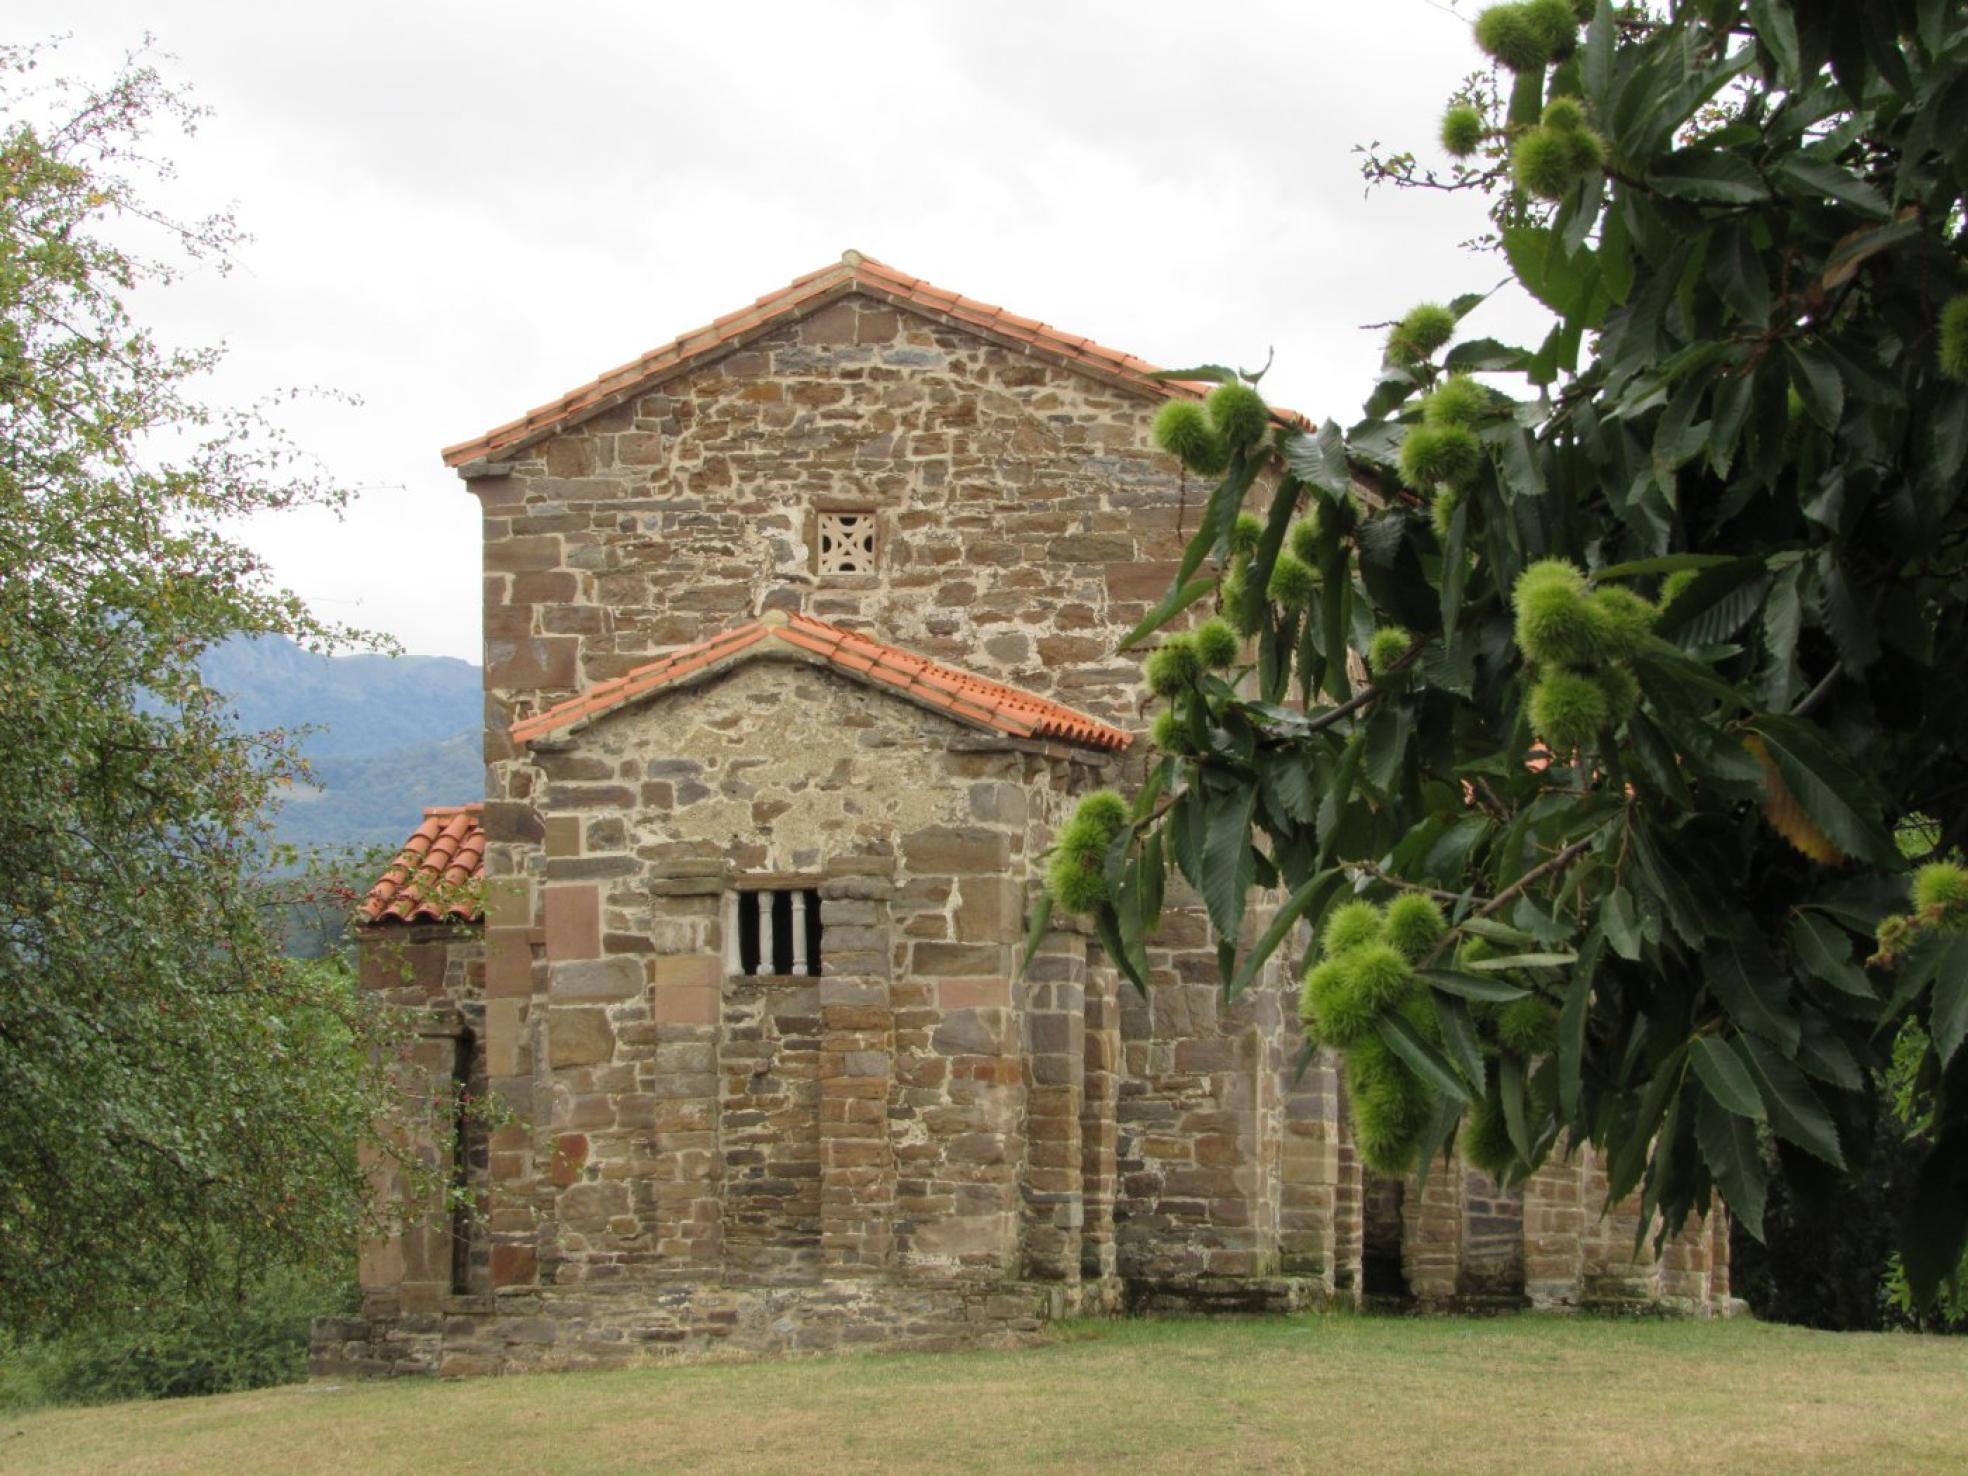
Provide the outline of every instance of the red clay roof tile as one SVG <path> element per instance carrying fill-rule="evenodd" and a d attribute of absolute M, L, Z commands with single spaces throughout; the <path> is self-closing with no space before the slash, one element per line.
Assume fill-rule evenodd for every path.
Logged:
<path fill-rule="evenodd" d="M 1028 345 L 1030 351 L 1063 366 L 1114 379 L 1148 395 L 1197 399 L 1209 385 L 1154 380 L 1155 367 L 1142 359 L 941 288 L 849 250 L 839 262 L 796 278 L 790 285 L 598 376 L 591 382 L 473 438 L 445 448 L 443 458 L 453 467 L 517 450 L 590 413 L 607 408 L 651 382 L 687 369 L 694 361 L 806 309 L 852 291 L 878 296 Z M 1304 426 L 1304 417 L 1280 409 L 1279 419 Z"/>
<path fill-rule="evenodd" d="M 360 923 L 367 925 L 443 922 L 476 923 L 482 921 L 482 906 L 476 883 L 483 880 L 485 839 L 481 826 L 482 804 L 425 808 L 423 823 L 413 832 L 391 866 L 371 888 L 356 911 Z"/>
<path fill-rule="evenodd" d="M 774 612 L 673 652 L 658 660 L 514 724 L 511 737 L 520 744 L 565 735 L 634 700 L 768 642 L 797 651 L 858 679 L 874 681 L 915 701 L 1011 736 L 1051 739 L 1116 752 L 1133 742 L 1129 733 L 1033 693 L 984 678 L 805 615 Z"/>

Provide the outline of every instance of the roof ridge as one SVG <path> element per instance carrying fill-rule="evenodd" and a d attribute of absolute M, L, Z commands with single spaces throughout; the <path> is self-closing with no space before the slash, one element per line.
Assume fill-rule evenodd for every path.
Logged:
<path fill-rule="evenodd" d="M 979 675 L 805 613 L 769 612 L 677 649 L 631 671 L 512 724 L 511 737 L 517 744 L 568 735 L 640 698 L 680 680 L 705 672 L 768 642 L 939 711 L 1012 736 L 1051 738 L 1116 752 L 1132 744 L 1132 734 L 1035 692 Z"/>
<path fill-rule="evenodd" d="M 690 365 L 844 287 L 885 298 L 997 336 L 1067 368 L 1121 383 L 1146 395 L 1168 398 L 1199 398 L 1208 385 L 1153 378 L 1159 371 L 1147 360 L 929 283 L 850 247 L 839 260 L 808 273 L 703 326 L 691 330 L 473 438 L 445 447 L 441 455 L 453 468 L 519 448 L 612 405 L 650 380 L 686 370 Z M 1281 411 L 1277 413 L 1304 424 L 1304 417 Z"/>

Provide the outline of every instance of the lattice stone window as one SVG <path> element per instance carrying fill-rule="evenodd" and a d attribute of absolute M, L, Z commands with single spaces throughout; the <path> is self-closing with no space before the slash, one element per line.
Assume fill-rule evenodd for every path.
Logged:
<path fill-rule="evenodd" d="M 726 894 L 726 966 L 729 973 L 754 976 L 816 976 L 820 974 L 822 936 L 819 893 L 816 888 L 794 886 L 742 890 Z"/>
<path fill-rule="evenodd" d="M 873 575 L 876 571 L 876 513 L 867 512 L 820 512 L 817 518 L 817 572 L 821 575 Z"/>

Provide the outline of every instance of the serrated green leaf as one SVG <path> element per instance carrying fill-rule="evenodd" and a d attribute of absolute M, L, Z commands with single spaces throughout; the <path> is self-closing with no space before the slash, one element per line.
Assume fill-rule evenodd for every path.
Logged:
<path fill-rule="evenodd" d="M 1744 1035 L 1741 1040 L 1767 1110 L 1769 1125 L 1780 1136 L 1838 1169 L 1846 1166 L 1834 1123 L 1805 1076 L 1772 1045 L 1755 1035 Z"/>
<path fill-rule="evenodd" d="M 1740 1030 L 1756 1033 L 1776 1043 L 1787 1054 L 1795 1051 L 1802 1033 L 1790 1000 L 1788 983 L 1778 972 L 1756 933 L 1728 936 L 1702 956 L 1702 976 L 1708 988 Z"/>
<path fill-rule="evenodd" d="M 1271 577 L 1298 503 L 1302 485 L 1295 476 L 1287 475 L 1278 484 L 1244 583 L 1241 611 L 1232 612 L 1233 621 L 1241 628 L 1250 629 L 1264 624 L 1269 602 L 1267 593 Z"/>
<path fill-rule="evenodd" d="M 1346 497 L 1350 492 L 1351 476 L 1343 438 L 1336 424 L 1328 418 L 1314 434 L 1297 433 L 1285 440 L 1284 453 L 1288 467 L 1299 479 L 1330 497 Z"/>
<path fill-rule="evenodd" d="M 1577 962 L 1578 955 L 1574 953 L 1548 952 L 1529 952 L 1509 956 L 1467 961 L 1464 965 L 1465 969 L 1488 971 L 1500 971 L 1520 968 L 1568 966 Z"/>
<path fill-rule="evenodd" d="M 1789 5 L 1782 0 L 1750 0 L 1750 15 L 1758 41 L 1770 51 L 1777 68 L 1777 80 L 1785 89 L 1796 90 L 1801 80 L 1800 50 L 1796 25 Z"/>
<path fill-rule="evenodd" d="M 1178 594 L 1187 587 L 1205 559 L 1224 550 L 1235 519 L 1258 472 L 1268 459 L 1260 456 L 1240 456 L 1210 495 L 1196 533 L 1184 550 L 1172 587 Z"/>
<path fill-rule="evenodd" d="M 1871 1002 L 1877 998 L 1864 973 L 1852 960 L 1852 939 L 1842 928 L 1820 913 L 1800 912 L 1787 932 L 1793 953 L 1809 974 L 1842 992 Z"/>
<path fill-rule="evenodd" d="M 1532 1141 L 1528 1126 L 1524 1091 L 1525 1077 L 1523 1059 L 1513 1052 L 1505 1051 L 1498 1057 L 1499 1093 L 1508 1137 L 1520 1160 L 1527 1163 L 1533 1159 Z"/>
<path fill-rule="evenodd" d="M 1521 929 L 1497 921 L 1493 918 L 1470 917 L 1462 920 L 1457 924 L 1458 930 L 1483 938 L 1491 942 L 1522 949 L 1537 944 L 1537 938 Z"/>
<path fill-rule="evenodd" d="M 1706 264 L 1707 279 L 1724 301 L 1746 324 L 1761 329 L 1766 325 L 1770 316 L 1771 296 L 1767 272 L 1753 241 L 1751 228 L 1744 223 L 1716 230 Z"/>
<path fill-rule="evenodd" d="M 1710 644 L 1734 634 L 1757 610 L 1768 572 L 1761 559 L 1738 559 L 1701 570 L 1663 609 L 1654 629 L 1662 638 L 1683 635 L 1699 644 Z"/>
<path fill-rule="evenodd" d="M 1886 199 L 1876 188 L 1838 165 L 1800 154 L 1792 154 L 1778 160 L 1772 167 L 1772 178 L 1789 193 L 1811 199 L 1830 199 L 1869 218 L 1884 219 L 1890 212 Z"/>
<path fill-rule="evenodd" d="M 1147 980 L 1137 966 L 1121 936 L 1113 909 L 1103 902 L 1095 911 L 1094 920 L 1097 935 L 1110 960 L 1145 998 L 1148 993 Z"/>
<path fill-rule="evenodd" d="M 1676 199 L 1727 205 L 1753 204 L 1768 198 L 1770 190 L 1757 170 L 1741 155 L 1700 147 L 1679 150 L 1656 162 L 1648 172 L 1647 183 L 1658 192 Z"/>
<path fill-rule="evenodd" d="M 1466 1080 L 1480 1093 L 1485 1077 L 1483 1058 L 1477 1033 L 1466 1003 L 1453 995 L 1436 992 L 1432 997 L 1444 1042 L 1456 1066 Z"/>
<path fill-rule="evenodd" d="M 1705 1092 L 1698 1108 L 1696 1134 L 1701 1153 L 1732 1214 L 1760 1241 L 1763 1237 L 1763 1218 L 1767 1197 L 1768 1178 L 1753 1122 L 1726 1110 Z"/>
<path fill-rule="evenodd" d="M 1956 1122 L 1940 1133 L 1916 1173 L 1911 1200 L 1902 1223 L 1900 1249 L 1910 1288 L 1918 1304 L 1930 1304 L 1942 1281 L 1957 1274 L 1968 1246 L 1968 1123 Z"/>
<path fill-rule="evenodd" d="M 1208 797 L 1201 861 L 1203 898 L 1219 939 L 1234 940 L 1238 935 L 1254 870 L 1249 858 L 1251 821 L 1258 793 L 1253 783 L 1232 774 L 1226 787 Z"/>
<path fill-rule="evenodd" d="M 1754 1121 L 1765 1121 L 1766 1112 L 1754 1079 L 1744 1059 L 1729 1042 L 1714 1036 L 1701 1036 L 1692 1045 L 1691 1058 L 1696 1074 L 1712 1097 L 1731 1112 Z"/>
<path fill-rule="evenodd" d="M 1639 1182 L 1657 1131 L 1670 1103 L 1678 1093 L 1686 1067 L 1687 1049 L 1685 1045 L 1676 1048 L 1656 1070 L 1642 1095 L 1635 1118 L 1630 1125 L 1623 1125 L 1624 1135 L 1614 1144 L 1608 1170 L 1607 1203 L 1615 1203 L 1625 1198 Z"/>
<path fill-rule="evenodd" d="M 1164 626 L 1189 607 L 1215 590 L 1218 581 L 1213 577 L 1194 580 L 1172 588 L 1122 640 L 1117 649 L 1125 651 Z"/>
<path fill-rule="evenodd" d="M 1222 383 L 1236 382 L 1240 377 L 1235 370 L 1219 365 L 1206 364 L 1183 369 L 1154 371 L 1143 376 L 1159 382 L 1172 383 L 1205 382 Z"/>
<path fill-rule="evenodd" d="M 1364 771 L 1369 782 L 1377 790 L 1386 791 L 1393 782 L 1407 750 L 1414 727 L 1414 713 L 1406 703 L 1381 698 L 1367 724 L 1364 733 L 1365 748 Z"/>
<path fill-rule="evenodd" d="M 1343 883 L 1343 874 L 1335 867 L 1317 874 L 1294 892 L 1275 914 L 1227 986 L 1227 997 L 1234 999 L 1252 985 L 1265 964 L 1306 913 L 1320 907 Z"/>
<path fill-rule="evenodd" d="M 1335 768 L 1331 782 L 1319 802 L 1317 825 L 1319 840 L 1318 865 L 1323 867 L 1332 856 L 1356 779 L 1365 747 L 1363 739 L 1356 735 L 1345 747 Z"/>
<path fill-rule="evenodd" d="M 1471 1090 L 1448 1060 L 1422 1037 L 1407 1021 L 1397 1014 L 1388 1013 L 1381 1016 L 1376 1023 L 1379 1036 L 1415 1073 L 1435 1093 L 1467 1106 L 1472 1099 Z"/>
<path fill-rule="evenodd" d="M 1417 1195 L 1425 1193 L 1429 1174 L 1435 1160 L 1439 1157 L 1447 1161 L 1447 1155 L 1463 1113 L 1463 1104 L 1448 1096 L 1434 1097 L 1429 1123 L 1419 1143 L 1416 1173 Z"/>
<path fill-rule="evenodd" d="M 1505 254 L 1519 283 L 1533 297 L 1564 319 L 1582 314 L 1597 276 L 1596 260 L 1591 252 L 1567 253 L 1557 231 L 1546 227 L 1525 225 L 1505 228 L 1502 237 Z"/>
<path fill-rule="evenodd" d="M 1863 1091 L 1865 1079 L 1856 1057 L 1835 1029 L 1818 1016 L 1806 1016 L 1804 1033 L 1797 1056 L 1797 1063 L 1807 1075 L 1848 1092 Z"/>
<path fill-rule="evenodd" d="M 1835 431 L 1842 416 L 1844 403 L 1844 385 L 1836 366 L 1806 343 L 1790 342 L 1785 345 L 1791 380 L 1811 418 L 1827 432 Z"/>
<path fill-rule="evenodd" d="M 1934 951 L 1933 963 L 1929 973 L 1932 990 L 1930 1033 L 1933 1046 L 1943 1066 L 1950 1064 L 1968 1032 L 1968 934 L 1951 934 Z"/>
<path fill-rule="evenodd" d="M 1566 998 L 1560 1012 L 1557 1059 L 1560 1112 L 1570 1120 L 1577 1112 L 1582 1073 L 1582 1061 L 1591 991 L 1591 969 L 1582 967 L 1575 971 L 1567 989 Z"/>
<path fill-rule="evenodd" d="M 1504 344 L 1492 338 L 1464 340 L 1450 348 L 1444 358 L 1444 366 L 1452 372 L 1481 373 L 1485 372 L 1508 373 L 1521 372 L 1531 358 L 1530 351 L 1517 346 Z"/>
<path fill-rule="evenodd" d="M 1877 817 L 1877 807 L 1858 778 L 1806 722 L 1793 718 L 1765 715 L 1754 718 L 1748 726 L 1761 737 L 1789 792 L 1811 819 L 1844 853 L 1884 866 L 1898 866 L 1900 859 L 1897 849 Z"/>
<path fill-rule="evenodd" d="M 1324 658 L 1324 690 L 1336 702 L 1345 702 L 1352 693 L 1346 658 L 1347 649 L 1346 636 L 1351 604 L 1352 580 L 1350 576 L 1351 548 L 1336 541 L 1321 562 L 1321 588 L 1319 622 L 1321 647 Z"/>
<path fill-rule="evenodd" d="M 1675 573 L 1685 570 L 1700 570 L 1739 563 L 1738 559 L 1730 555 L 1680 553 L 1620 563 L 1595 570 L 1590 578 L 1596 583 L 1647 575 Z"/>
<path fill-rule="evenodd" d="M 1631 896 L 1624 887 L 1616 888 L 1607 898 L 1602 908 L 1599 920 L 1609 945 L 1618 956 L 1630 962 L 1639 961 L 1643 942 Z"/>
<path fill-rule="evenodd" d="M 1313 822 L 1317 810 L 1312 767 L 1306 754 L 1295 749 L 1268 749 L 1261 751 L 1259 760 L 1267 809 L 1301 823 Z"/>
<path fill-rule="evenodd" d="M 1023 978 L 1048 928 L 1053 908 L 1053 899 L 1049 891 L 1041 889 L 1033 909 L 1031 923 L 1026 935 L 1023 953 L 1019 964 L 1017 977 Z"/>
<path fill-rule="evenodd" d="M 1492 980 L 1453 970 L 1423 969 L 1417 971 L 1416 977 L 1436 990 L 1468 1000 L 1489 1003 L 1507 1003 L 1528 996 L 1529 990 L 1498 980 Z"/>

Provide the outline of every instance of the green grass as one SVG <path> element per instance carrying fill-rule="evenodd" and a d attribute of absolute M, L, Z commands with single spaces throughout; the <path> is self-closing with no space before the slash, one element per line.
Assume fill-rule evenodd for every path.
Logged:
<path fill-rule="evenodd" d="M 1045 1346 L 1021 1351 L 732 1363 L 495 1380 L 297 1386 L 216 1398 L 50 1411 L 0 1420 L 0 1471 L 338 1471 L 737 1472 L 1116 1470 L 1163 1472 L 1690 1470 L 1924 1471 L 1968 1468 L 1968 1340 L 1820 1333 L 1765 1325 L 1536 1319 L 1412 1320 L 1333 1316 L 1270 1321 L 1137 1322 L 1071 1326 Z"/>

